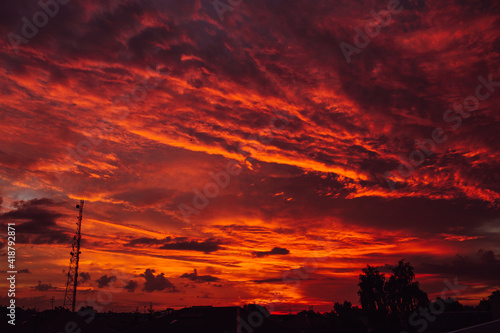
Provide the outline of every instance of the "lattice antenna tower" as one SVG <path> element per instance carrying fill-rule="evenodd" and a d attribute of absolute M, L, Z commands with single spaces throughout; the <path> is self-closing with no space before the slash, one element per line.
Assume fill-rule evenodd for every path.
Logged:
<path fill-rule="evenodd" d="M 64 298 L 63 307 L 75 312 L 76 295 L 77 291 L 78 277 L 78 270 L 80 251 L 81 231 L 81 227 L 83 212 L 84 200 L 80 200 L 80 204 L 75 207 L 79 209 L 79 213 L 76 231 L 72 243 L 72 250 L 70 253 L 71 256 L 67 279 L 66 289 Z"/>

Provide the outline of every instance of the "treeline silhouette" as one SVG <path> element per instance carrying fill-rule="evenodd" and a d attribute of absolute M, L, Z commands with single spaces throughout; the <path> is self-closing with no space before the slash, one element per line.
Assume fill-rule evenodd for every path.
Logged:
<path fill-rule="evenodd" d="M 500 291 L 495 291 L 487 298 L 481 300 L 477 306 L 470 306 L 464 305 L 454 298 L 437 298 L 431 302 L 425 292 L 420 289 L 420 285 L 415 279 L 414 267 L 403 259 L 390 268 L 392 273 L 388 279 L 376 268 L 368 265 L 359 276 L 359 289 L 358 293 L 361 307 L 353 306 L 351 302 L 335 303 L 332 312 L 325 314 L 330 320 L 336 332 L 369 332 L 376 333 L 424 332 L 430 323 L 434 322 L 437 316 L 445 312 L 467 311 L 472 312 L 491 312 L 491 303 L 494 297 L 497 301 L 500 297 Z"/>
<path fill-rule="evenodd" d="M 376 268 L 368 265 L 359 276 L 358 291 L 360 306 L 355 306 L 350 302 L 334 303 L 331 312 L 319 313 L 311 310 L 300 312 L 294 315 L 272 315 L 263 307 L 253 304 L 249 304 L 242 307 L 222 307 L 200 306 L 176 310 L 169 308 L 156 312 L 152 304 L 140 314 L 138 307 L 135 312 L 121 313 L 108 312 L 99 314 L 90 306 L 83 307 L 76 314 L 60 307 L 40 312 L 34 308 L 25 310 L 17 308 L 18 318 L 17 332 L 64 332 L 68 323 L 75 323 L 82 333 L 143 332 L 197 333 L 202 331 L 208 333 L 228 332 L 250 333 L 399 333 L 446 332 L 487 322 L 500 318 L 500 291 L 496 291 L 475 306 L 464 305 L 454 298 L 437 298 L 431 301 L 415 279 L 414 267 L 402 259 L 396 266 L 390 266 L 390 274 L 388 278 Z M 449 292 L 440 294 L 455 296 L 452 283 L 447 283 Z M 10 328 L 4 320 L 0 325 L 0 332 Z M 6 307 L 0 307 L 0 314 L 5 317 Z M 260 316 L 262 321 L 255 320 Z"/>

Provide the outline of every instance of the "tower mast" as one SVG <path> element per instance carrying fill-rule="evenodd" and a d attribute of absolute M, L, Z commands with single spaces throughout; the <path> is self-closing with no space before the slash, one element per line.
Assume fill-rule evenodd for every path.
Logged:
<path fill-rule="evenodd" d="M 80 204 L 75 206 L 79 211 L 77 226 L 74 238 L 73 238 L 71 255 L 66 287 L 65 296 L 64 300 L 63 307 L 75 312 L 76 294 L 77 290 L 78 276 L 78 270 L 80 250 L 81 232 L 81 227 L 83 212 L 84 200 L 80 200 Z"/>

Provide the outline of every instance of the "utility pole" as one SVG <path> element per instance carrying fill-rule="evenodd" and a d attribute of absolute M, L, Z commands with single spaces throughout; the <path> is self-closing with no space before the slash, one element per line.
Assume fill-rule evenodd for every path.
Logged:
<path fill-rule="evenodd" d="M 80 200 L 80 204 L 75 207 L 79 209 L 79 213 L 76 231 L 72 243 L 72 248 L 69 268 L 68 273 L 65 296 L 63 304 L 63 307 L 75 312 L 76 296 L 77 291 L 78 275 L 78 270 L 80 250 L 81 232 L 81 226 L 83 214 L 83 210 L 84 200 Z"/>

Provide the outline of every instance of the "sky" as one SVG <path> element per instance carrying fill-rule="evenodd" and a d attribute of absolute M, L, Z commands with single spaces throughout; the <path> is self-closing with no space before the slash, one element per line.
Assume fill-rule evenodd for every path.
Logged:
<path fill-rule="evenodd" d="M 388 276 L 390 266 L 404 258 L 414 266 L 417 280 L 430 297 L 455 296 L 465 304 L 474 304 L 500 287 L 500 120 L 497 107 L 500 100 L 500 7 L 498 1 L 428 1 L 182 0 L 90 0 L 28 1 L 3 1 L 0 7 L 0 213 L 2 274 L 7 270 L 7 223 L 16 223 L 17 302 L 24 307 L 50 308 L 50 297 L 55 297 L 55 306 L 62 305 L 80 198 L 84 200 L 78 305 L 92 305 L 96 310 L 130 311 L 151 304 L 157 309 L 198 305 L 228 306 L 255 303 L 266 305 L 275 312 L 300 311 L 312 306 L 319 311 L 330 311 L 334 302 L 350 301 L 358 305 L 358 276 L 366 265 L 376 266 Z M 2 290 L 8 289 L 5 278 L 0 283 Z M 8 302 L 3 291 L 0 303 Z"/>

